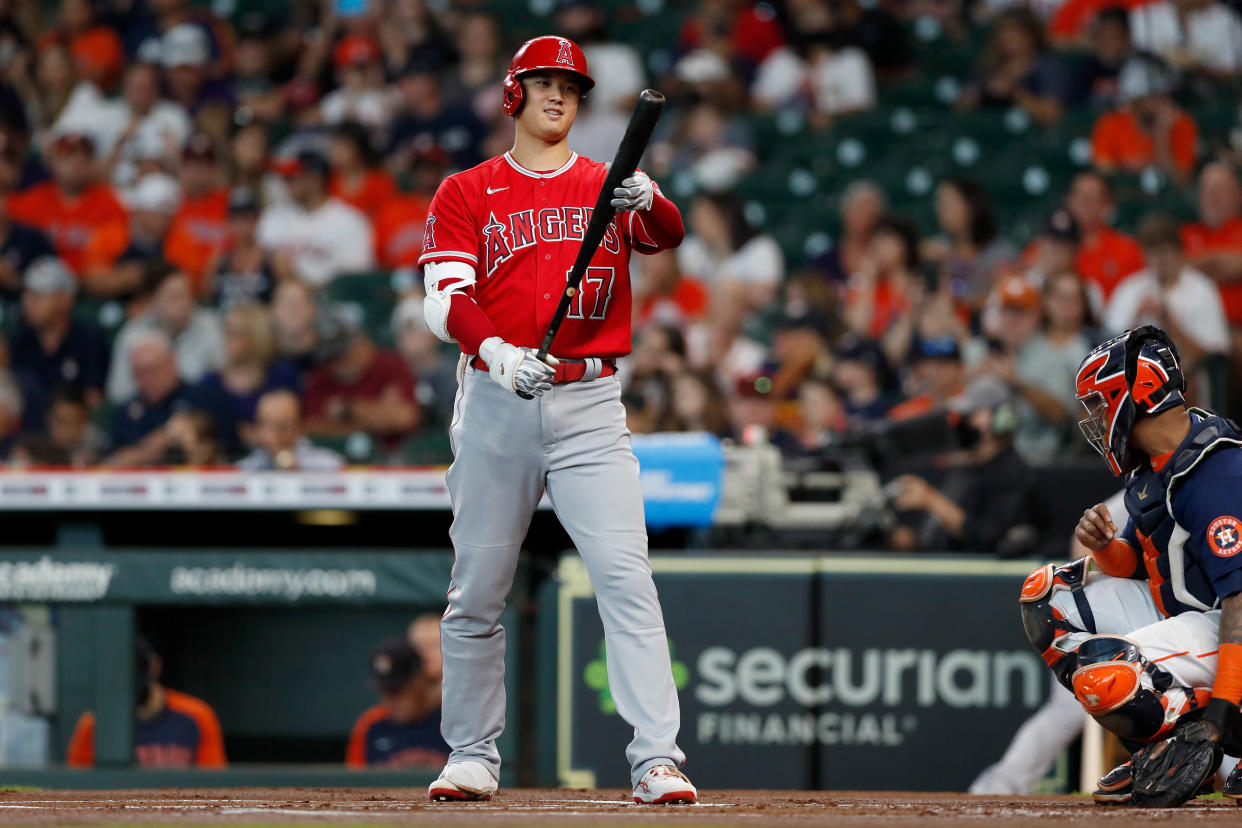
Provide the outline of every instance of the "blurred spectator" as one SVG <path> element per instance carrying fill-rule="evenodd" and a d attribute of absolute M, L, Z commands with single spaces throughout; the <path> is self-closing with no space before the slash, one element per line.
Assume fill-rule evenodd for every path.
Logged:
<path fill-rule="evenodd" d="M 801 281 L 791 281 L 787 286 L 783 313 L 774 321 L 770 354 L 770 364 L 766 373 L 770 374 L 770 393 L 773 398 L 782 402 L 794 397 L 804 380 L 815 375 L 826 375 L 830 362 L 828 343 L 831 333 L 832 323 L 813 308 L 804 306 L 802 298 L 796 295 L 802 291 Z M 790 300 L 791 292 L 795 297 Z"/>
<path fill-rule="evenodd" d="M 1107 178 L 1096 171 L 1084 171 L 1075 176 L 1066 199 L 1066 208 L 1078 224 L 1082 237 L 1074 268 L 1087 282 L 1099 289 L 1102 300 L 1107 300 L 1121 280 L 1144 267 L 1143 251 L 1134 239 L 1110 227 L 1109 222 L 1114 209 L 1113 193 Z"/>
<path fill-rule="evenodd" d="M 228 83 L 210 76 L 211 46 L 206 29 L 193 23 L 181 22 L 164 31 L 160 45 L 160 61 L 164 70 L 163 75 L 169 98 L 181 107 L 204 129 L 214 119 L 226 123 L 236 107 Z"/>
<path fill-rule="evenodd" d="M 355 723 L 347 749 L 346 766 L 359 769 L 369 767 L 398 768 L 414 766 L 438 766 L 447 761 L 450 750 L 440 733 L 440 696 L 439 677 L 425 669 L 421 655 L 405 637 L 388 640 L 380 645 L 371 655 L 370 683 L 380 696 L 380 704 L 364 712 Z"/>
<path fill-rule="evenodd" d="M 416 267 L 422 248 L 426 218 L 429 211 L 430 201 L 423 194 L 416 192 L 395 192 L 380 204 L 374 222 L 376 253 L 379 266 L 385 269 L 394 269 L 402 267 Z"/>
<path fill-rule="evenodd" d="M 8 371 L 0 371 L 0 463 L 8 461 L 17 443 L 17 439 L 22 427 L 24 399 L 18 383 Z"/>
<path fill-rule="evenodd" d="M 890 419 L 900 420 L 924 414 L 937 408 L 943 408 L 955 397 L 962 393 L 965 386 L 965 374 L 960 347 L 955 337 L 946 335 L 930 339 L 919 338 L 912 344 L 911 351 L 906 361 L 908 368 L 907 392 L 908 399 L 892 408 L 888 415 Z"/>
<path fill-rule="evenodd" d="M 1060 449 L 1067 445 L 1072 418 L 1077 410 L 1075 379 L 1080 362 L 1093 345 L 1085 333 L 1091 321 L 1084 284 L 1072 271 L 1062 271 L 1046 279 L 1042 295 L 1024 276 L 1010 276 L 999 285 L 997 299 L 1000 306 L 993 345 L 980 365 L 981 372 L 995 377 L 1008 384 L 1015 397 L 1017 424 L 1014 435 L 1015 448 L 1030 462 L 1047 462 L 1057 458 Z"/>
<path fill-rule="evenodd" d="M 1132 10 L 1130 14 L 1134 43 L 1140 49 L 1157 54 L 1178 70 L 1195 70 L 1218 76 L 1227 76 L 1242 70 L 1242 21 L 1230 6 L 1213 0 L 1158 0 Z"/>
<path fill-rule="evenodd" d="M 114 186 L 128 188 L 136 184 L 138 163 L 152 152 L 164 165 L 171 162 L 181 150 L 191 131 L 190 117 L 181 106 L 161 97 L 161 80 L 158 68 L 151 64 L 139 62 L 130 65 L 126 70 L 120 98 L 114 100 L 104 116 L 85 126 L 95 135 L 108 177 Z"/>
<path fill-rule="evenodd" d="M 257 407 L 254 434 L 255 449 L 237 465 L 244 471 L 336 471 L 345 465 L 343 458 L 334 451 L 313 445 L 303 434 L 301 403 L 295 394 L 287 390 L 272 390 L 260 397 Z"/>
<path fill-rule="evenodd" d="M 841 232 L 827 252 L 810 263 L 811 268 L 825 273 L 832 281 L 843 282 L 852 274 L 857 272 L 870 249 L 872 233 L 877 223 L 887 210 L 887 200 L 883 192 L 874 182 L 864 179 L 858 179 L 849 184 L 842 195 L 840 208 Z"/>
<path fill-rule="evenodd" d="M 678 43 L 681 50 L 707 49 L 737 60 L 749 66 L 757 66 L 774 50 L 785 43 L 775 8 L 766 3 L 743 0 L 701 0 L 694 13 L 688 16 L 681 30 Z"/>
<path fill-rule="evenodd" d="M 7 300 L 18 300 L 23 288 L 23 274 L 36 260 L 57 255 L 51 242 L 42 231 L 30 225 L 11 220 L 7 197 L 0 196 L 0 298 Z M 13 147 L 12 142 L 0 141 L 0 154 Z"/>
<path fill-rule="evenodd" d="M 281 73 L 279 47 L 283 29 L 266 11 L 256 9 L 242 14 L 237 20 L 236 68 L 230 79 L 233 94 L 239 104 L 235 121 L 243 121 L 245 114 L 266 121 L 280 120 L 284 114 L 284 94 L 275 81 Z"/>
<path fill-rule="evenodd" d="M 909 35 L 899 19 L 885 6 L 853 0 L 835 0 L 832 6 L 835 19 L 833 30 L 834 39 L 839 46 L 861 48 L 867 55 L 876 73 L 882 81 L 895 79 L 907 73 L 912 66 L 913 58 Z"/>
<path fill-rule="evenodd" d="M 1114 334 L 1145 324 L 1154 324 L 1166 331 L 1179 345 L 1185 365 L 1193 367 L 1207 353 L 1227 353 L 1230 346 L 1230 335 L 1219 291 L 1210 278 L 1187 264 L 1178 224 L 1167 215 L 1155 214 L 1145 218 L 1140 226 L 1138 236 L 1149 266 L 1120 283 L 1111 299 L 1105 312 L 1105 329 Z"/>
<path fill-rule="evenodd" d="M 1116 8 L 1129 15 L 1129 9 L 1138 9 L 1152 0 L 1063 0 L 1057 7 L 1048 24 L 1048 33 L 1059 46 L 1072 47 L 1082 45 L 1092 26 L 1106 11 Z"/>
<path fill-rule="evenodd" d="M 174 350 L 177 374 L 187 383 L 196 383 L 205 375 L 223 365 L 225 351 L 219 321 L 214 312 L 195 306 L 188 275 L 172 267 L 165 267 L 157 283 L 151 286 L 150 305 L 144 313 L 124 325 L 118 333 L 113 349 L 112 361 L 107 384 L 107 398 L 114 403 L 120 403 L 132 397 L 141 384 L 131 370 L 130 352 L 138 341 L 146 341 L 138 335 L 155 329 L 168 338 Z"/>
<path fill-rule="evenodd" d="M 145 640 L 138 638 L 136 665 L 134 752 L 137 765 L 144 768 L 190 768 L 217 769 L 227 767 L 221 728 L 216 714 L 206 702 L 162 685 L 159 680 L 163 662 Z M 66 762 L 71 767 L 93 767 L 95 762 L 95 717 L 91 711 L 82 713 L 75 726 L 67 750 Z"/>
<path fill-rule="evenodd" d="M 888 391 L 890 382 L 888 362 L 883 351 L 877 343 L 872 340 L 851 334 L 846 336 L 838 345 L 832 375 L 833 386 L 839 392 L 844 413 L 849 421 L 857 423 L 883 419 L 895 403 Z"/>
<path fill-rule="evenodd" d="M 137 391 L 135 395 L 123 401 L 116 409 L 110 433 L 110 443 L 115 452 L 104 461 L 108 466 L 139 467 L 155 463 L 164 456 L 169 443 L 169 435 L 164 427 L 174 414 L 189 407 L 189 387 L 178 377 L 176 356 L 169 336 L 156 329 L 151 328 L 137 331 L 131 336 L 125 354 L 129 372 L 133 376 Z"/>
<path fill-rule="evenodd" d="M 846 286 L 844 319 L 849 330 L 858 336 L 885 342 L 885 350 L 890 359 L 899 359 L 908 345 L 908 332 L 894 331 L 900 321 L 911 316 L 915 303 L 923 296 L 924 280 L 919 261 L 918 236 L 913 222 L 899 216 L 885 216 L 875 224 L 867 251 L 859 263 L 859 269 L 852 273 Z"/>
<path fill-rule="evenodd" d="M 211 414 L 199 409 L 188 409 L 174 414 L 169 420 L 165 428 L 168 442 L 164 456 L 160 461 L 161 465 L 203 468 L 218 467 L 226 465 L 218 424 Z"/>
<path fill-rule="evenodd" d="M 641 327 L 653 322 L 661 324 L 684 324 L 701 318 L 706 311 L 708 302 L 707 291 L 700 282 L 682 274 L 678 260 L 678 254 L 673 250 L 664 250 L 650 256 L 643 256 L 638 263 L 640 276 L 634 288 L 635 323 Z"/>
<path fill-rule="evenodd" d="M 63 44 L 68 47 L 76 63 L 80 75 L 101 90 L 109 90 L 120 76 L 125 60 L 122 42 L 113 29 L 104 25 L 96 25 L 94 9 L 90 0 L 62 0 L 58 12 L 58 26 L 43 33 L 36 46 L 44 48 L 54 43 Z"/>
<path fill-rule="evenodd" d="M 890 484 L 893 508 L 903 514 L 903 523 L 889 536 L 892 547 L 900 551 L 933 550 L 982 551 L 1005 556 L 1033 552 L 1035 518 L 1032 513 L 1033 483 L 1031 472 L 1013 447 L 1013 433 L 1017 419 L 1010 394 L 1003 383 L 989 376 L 975 379 L 952 410 L 961 419 L 960 436 L 964 448 L 961 463 L 951 467 L 945 479 L 936 487 L 916 475 L 902 475 Z"/>
<path fill-rule="evenodd" d="M 9 341 L 9 360 L 15 371 L 27 378 L 47 394 L 63 386 L 72 386 L 81 389 L 89 406 L 93 408 L 101 402 L 107 371 L 108 352 L 101 332 L 95 327 L 72 317 L 73 307 L 77 287 L 76 280 L 59 259 L 45 258 L 37 261 L 26 271 L 22 299 L 22 322 Z M 42 424 L 48 412 L 41 406 L 27 405 L 26 418 L 27 425 Z"/>
<path fill-rule="evenodd" d="M 1167 70 L 1146 56 L 1135 56 L 1126 61 L 1118 80 L 1118 108 L 1100 116 L 1091 132 L 1092 152 L 1094 165 L 1106 173 L 1122 172 L 1137 173 L 1153 165 L 1180 184 L 1187 179 L 1194 167 L 1197 153 L 1198 128 L 1189 115 L 1175 104 L 1171 95 L 1172 82 Z"/>
<path fill-rule="evenodd" d="M 1183 224 L 1181 230 L 1184 251 L 1190 264 L 1210 277 L 1218 285 L 1227 318 L 1234 328 L 1242 327 L 1242 191 L 1235 171 L 1227 163 L 1216 161 L 1205 165 L 1200 173 L 1198 191 L 1198 222 Z"/>
<path fill-rule="evenodd" d="M 219 370 L 206 373 L 195 388 L 196 398 L 214 400 L 213 408 L 227 413 L 227 421 L 219 423 L 224 448 L 232 449 L 238 435 L 246 442 L 252 442 L 252 430 L 259 398 L 269 391 L 277 389 L 298 390 L 299 374 L 295 365 L 276 357 L 276 335 L 271 313 L 266 306 L 255 304 L 231 306 L 223 315 L 224 361 Z"/>
<path fill-rule="evenodd" d="M 1060 65 L 1049 49 L 1042 25 L 1032 12 L 1024 8 L 1014 8 L 1004 12 L 999 16 L 983 56 L 980 75 L 964 92 L 958 104 L 964 108 L 1018 106 L 1040 124 L 1050 125 L 1060 118 L 1066 95 L 1066 86 Z"/>
<path fill-rule="evenodd" d="M 397 194 L 396 184 L 390 175 L 378 166 L 378 160 L 373 150 L 366 130 L 356 122 L 347 121 L 338 125 L 332 135 L 330 164 L 332 169 L 330 191 L 332 195 L 360 211 L 369 219 L 374 221 L 382 206 Z"/>
<path fill-rule="evenodd" d="M 278 354 L 296 365 L 304 376 L 314 364 L 314 350 L 316 343 L 315 322 L 317 307 L 313 289 L 295 279 L 277 283 L 272 300 L 273 320 L 275 324 Z"/>
<path fill-rule="evenodd" d="M 710 433 L 722 438 L 734 436 L 730 419 L 729 402 L 711 374 L 703 371 L 686 371 L 671 378 L 671 393 L 666 416 L 657 426 L 656 431 L 682 432 L 701 431 Z"/>
<path fill-rule="evenodd" d="M 495 118 L 501 102 L 499 83 L 507 67 L 508 55 L 502 54 L 502 37 L 500 24 L 496 17 L 480 10 L 464 14 L 457 22 L 455 41 L 458 62 L 451 74 L 445 91 L 448 99 L 466 102 L 481 119 Z M 601 71 L 587 58 L 594 77 Z M 420 54 L 425 61 L 428 56 Z"/>
<path fill-rule="evenodd" d="M 764 307 L 773 299 L 784 273 L 784 259 L 779 247 L 771 236 L 757 232 L 747 220 L 741 198 L 729 193 L 713 194 L 704 193 L 695 197 L 690 209 L 688 235 L 676 252 L 682 273 L 706 284 L 713 292 L 722 286 L 735 285 L 740 289 L 746 307 L 756 309 Z"/>
<path fill-rule="evenodd" d="M 352 33 L 342 38 L 332 52 L 339 88 L 323 97 L 320 108 L 324 122 L 331 125 L 354 121 L 376 130 L 386 128 L 389 122 L 391 109 L 388 93 L 384 85 L 384 73 L 379 43 L 367 34 Z"/>
<path fill-rule="evenodd" d="M 392 328 L 397 351 L 416 380 L 415 395 L 421 409 L 428 414 L 437 427 L 446 429 L 451 419 L 458 384 L 456 374 L 459 350 L 453 349 L 452 356 L 446 354 L 441 342 L 430 330 L 425 321 L 421 296 L 413 295 L 401 301 L 393 313 Z"/>
<path fill-rule="evenodd" d="M 128 297 L 140 288 L 145 268 L 150 261 L 164 258 L 169 251 L 169 230 L 180 205 L 181 191 L 175 179 L 164 173 L 148 173 L 138 183 L 130 195 L 130 214 L 127 221 L 115 221 L 105 225 L 93 232 L 83 254 L 85 287 L 91 294 L 101 297 Z"/>
<path fill-rule="evenodd" d="M 732 188 L 739 178 L 755 166 L 755 158 L 748 126 L 715 97 L 693 97 L 688 105 L 679 112 L 675 112 L 664 135 L 653 145 L 651 153 L 653 173 L 658 176 L 688 169 L 703 190 L 717 192 Z"/>
<path fill-rule="evenodd" d="M 92 421 L 90 408 L 81 387 L 63 386 L 52 394 L 41 431 L 24 433 L 14 449 L 13 462 L 27 466 L 47 466 L 83 468 L 95 465 L 105 444 L 106 436 Z"/>
<path fill-rule="evenodd" d="M 79 277 L 83 274 L 85 248 L 92 234 L 106 225 L 127 220 L 126 212 L 108 186 L 97 182 L 95 152 L 92 140 L 84 134 L 67 133 L 57 137 L 52 145 L 51 160 L 53 179 L 9 198 L 9 213 L 15 221 L 39 228 L 50 237 L 59 255 Z"/>
<path fill-rule="evenodd" d="M 609 37 L 606 11 L 598 0 L 562 0 L 557 17 L 557 31 L 579 45 L 583 50 L 593 77 L 596 81 L 589 97 L 591 110 L 629 114 L 638 95 L 646 85 L 646 74 L 641 56 L 633 46 Z"/>
<path fill-rule="evenodd" d="M 58 122 L 72 100 L 74 92 L 78 90 L 78 77 L 75 63 L 66 45 L 59 43 L 52 43 L 35 52 L 33 79 L 21 72 L 9 76 L 14 80 L 17 91 L 21 95 L 28 121 L 37 139 L 46 136 L 49 129 Z"/>
<path fill-rule="evenodd" d="M 230 184 L 233 189 L 245 188 L 254 193 L 258 204 L 269 203 L 276 199 L 273 194 L 277 191 L 284 195 L 284 185 L 280 178 L 271 167 L 270 150 L 267 129 L 262 123 L 252 123 L 238 129 L 232 136 L 229 153 L 230 165 Z"/>
<path fill-rule="evenodd" d="M 197 133 L 189 139 L 181 156 L 180 177 L 182 201 L 169 229 L 164 254 L 165 259 L 190 275 L 196 297 L 209 294 L 208 268 L 225 243 L 229 230 L 229 190 L 224 187 L 214 139 L 205 133 Z"/>
<path fill-rule="evenodd" d="M 365 217 L 354 208 L 329 194 L 329 167 L 325 158 L 312 150 L 299 154 L 287 178 L 292 203 L 270 205 L 262 212 L 256 232 L 260 245 L 272 255 L 277 279 L 297 278 L 317 288 L 344 274 L 370 270 L 374 265 L 372 230 Z"/>
<path fill-rule="evenodd" d="M 937 188 L 935 198 L 936 217 L 942 236 L 923 245 L 924 256 L 940 265 L 949 281 L 953 295 L 975 309 L 980 308 L 994 286 L 998 269 L 1001 265 L 1017 259 L 1017 252 L 1010 243 L 998 237 L 998 229 L 991 197 L 982 185 L 970 178 L 955 178 L 942 181 Z"/>
<path fill-rule="evenodd" d="M 1068 210 L 1058 209 L 1052 213 L 1041 232 L 1032 243 L 1033 259 L 1026 272 L 1026 276 L 1036 288 L 1042 287 L 1050 276 L 1073 270 L 1082 244 L 1082 232 L 1077 221 Z"/>
<path fill-rule="evenodd" d="M 443 65 L 449 62 L 454 50 L 451 37 L 447 34 L 426 0 L 396 0 L 390 6 L 378 33 L 387 66 L 393 68 L 405 66 L 412 55 L 417 54 L 424 57 L 436 65 Z"/>
<path fill-rule="evenodd" d="M 360 431 L 385 438 L 390 445 L 394 439 L 411 433 L 419 426 L 420 414 L 414 392 L 416 383 L 409 370 L 396 353 L 376 346 L 353 315 L 338 307 L 323 311 L 316 320 L 316 353 L 320 363 L 308 377 L 304 394 L 307 433 L 313 436 L 341 436 Z"/>
<path fill-rule="evenodd" d="M 274 293 L 276 280 L 269 256 L 259 244 L 257 238 L 257 227 L 259 216 L 259 206 L 255 193 L 247 188 L 236 188 L 229 194 L 228 213 L 228 235 L 223 247 L 210 267 L 210 295 L 215 305 L 221 308 L 252 302 L 270 302 Z"/>
<path fill-rule="evenodd" d="M 486 128 L 466 102 L 444 98 L 436 66 L 415 55 L 397 80 L 400 97 L 391 132 L 388 154 L 404 158 L 433 146 L 439 146 L 451 156 L 454 166 L 462 170 L 482 162 L 481 145 L 486 135 Z"/>
<path fill-rule="evenodd" d="M 800 105 L 822 115 L 834 116 L 867 110 L 876 105 L 876 87 L 874 73 L 866 52 L 856 46 L 842 46 L 835 30 L 830 0 L 800 0 L 789 5 L 793 35 L 791 43 L 771 51 L 759 67 L 751 92 L 753 100 L 761 108 L 770 111 Z"/>
<path fill-rule="evenodd" d="M 847 414 L 844 406 L 835 389 L 826 381 L 815 378 L 809 378 L 802 382 L 797 391 L 797 410 L 799 415 L 794 432 L 782 432 L 773 442 L 787 455 L 818 454 L 831 440 L 832 436 L 846 430 Z"/>
<path fill-rule="evenodd" d="M 641 328 L 637 333 L 632 355 L 622 362 L 625 390 L 628 397 L 626 406 L 628 418 L 632 419 L 641 433 L 650 433 L 670 417 L 674 379 L 687 370 L 686 340 L 678 324 L 657 323 Z"/>
<path fill-rule="evenodd" d="M 1131 33 L 1128 13 L 1124 7 L 1115 6 L 1103 9 L 1095 18 L 1090 27 L 1090 53 L 1080 66 L 1069 87 L 1068 98 L 1070 103 L 1078 106 L 1111 107 L 1117 103 L 1119 76 L 1125 63 L 1132 53 Z"/>

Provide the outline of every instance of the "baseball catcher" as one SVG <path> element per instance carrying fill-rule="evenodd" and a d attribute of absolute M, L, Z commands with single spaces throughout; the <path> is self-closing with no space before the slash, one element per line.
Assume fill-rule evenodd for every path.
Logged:
<path fill-rule="evenodd" d="M 1059 568 L 1050 564 L 1031 574 L 1022 588 L 1021 613 L 1026 634 L 1058 678 L 1099 723 L 1117 735 L 1132 753 L 1132 759 L 1102 777 L 1093 796 L 1101 804 L 1124 803 L 1147 807 L 1177 807 L 1212 785 L 1223 754 L 1238 755 L 1239 701 L 1242 697 L 1242 550 L 1242 433 L 1232 421 L 1203 409 L 1187 407 L 1183 374 L 1176 345 L 1161 329 L 1145 325 L 1097 346 L 1083 361 L 1077 375 L 1077 396 L 1086 413 L 1079 428 L 1116 476 L 1125 476 L 1125 521 L 1116 520 L 1103 503 L 1085 510 L 1075 535 L 1092 556 Z M 1242 799 L 1242 773 L 1235 771 L 1225 783 L 1224 794 Z"/>

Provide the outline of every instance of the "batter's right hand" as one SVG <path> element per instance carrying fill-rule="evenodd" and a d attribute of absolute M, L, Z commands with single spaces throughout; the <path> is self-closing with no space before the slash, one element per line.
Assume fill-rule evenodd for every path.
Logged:
<path fill-rule="evenodd" d="M 1094 551 L 1106 548 L 1116 535 L 1118 531 L 1105 504 L 1101 503 L 1085 510 L 1075 530 L 1075 538 L 1086 548 Z"/>
<path fill-rule="evenodd" d="M 479 351 L 482 358 L 488 365 L 491 378 L 505 390 L 525 396 L 542 396 L 544 392 L 551 389 L 557 360 L 549 355 L 546 362 L 540 361 L 531 349 L 512 345 L 497 337 L 493 337 L 481 343 Z"/>

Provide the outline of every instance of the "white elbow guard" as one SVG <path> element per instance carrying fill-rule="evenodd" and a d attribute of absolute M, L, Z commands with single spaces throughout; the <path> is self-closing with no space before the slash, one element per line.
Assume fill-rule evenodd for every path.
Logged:
<path fill-rule="evenodd" d="M 448 317 L 451 305 L 452 295 L 437 289 L 427 294 L 423 301 L 424 318 L 431 332 L 439 339 L 448 343 L 454 343 L 458 341 L 448 333 L 447 327 Z"/>
<path fill-rule="evenodd" d="M 423 304 L 425 322 L 435 336 L 444 342 L 453 343 L 457 341 L 446 329 L 453 295 L 464 291 L 474 284 L 476 279 L 474 268 L 462 262 L 431 262 L 424 266 L 424 282 L 426 293 Z M 449 282 L 445 287 L 441 288 L 442 282 Z"/>

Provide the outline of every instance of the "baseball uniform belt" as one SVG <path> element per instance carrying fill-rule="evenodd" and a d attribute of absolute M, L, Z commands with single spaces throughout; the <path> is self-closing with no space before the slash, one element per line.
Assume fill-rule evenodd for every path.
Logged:
<path fill-rule="evenodd" d="M 588 382 L 598 378 L 611 376 L 616 373 L 616 361 L 612 359 L 591 358 L 579 359 L 560 358 L 559 363 L 556 367 L 553 382 L 559 384 L 577 382 Z M 480 357 L 475 356 L 472 361 L 473 367 L 481 371 L 489 370 L 486 364 Z"/>

